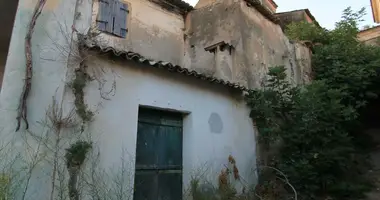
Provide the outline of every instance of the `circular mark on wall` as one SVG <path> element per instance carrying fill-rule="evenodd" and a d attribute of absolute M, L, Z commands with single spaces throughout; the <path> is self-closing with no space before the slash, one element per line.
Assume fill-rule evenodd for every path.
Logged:
<path fill-rule="evenodd" d="M 217 113 L 212 113 L 209 118 L 208 122 L 210 130 L 213 133 L 222 133 L 223 127 L 223 123 L 221 118 L 219 114 Z"/>

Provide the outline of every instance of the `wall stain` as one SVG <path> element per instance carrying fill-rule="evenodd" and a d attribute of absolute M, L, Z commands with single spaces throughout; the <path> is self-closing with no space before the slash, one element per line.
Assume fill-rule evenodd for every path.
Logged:
<path fill-rule="evenodd" d="M 209 127 L 211 132 L 214 133 L 218 133 L 218 134 L 222 133 L 223 127 L 223 123 L 221 118 L 219 114 L 217 113 L 211 113 L 211 114 L 208 121 Z"/>

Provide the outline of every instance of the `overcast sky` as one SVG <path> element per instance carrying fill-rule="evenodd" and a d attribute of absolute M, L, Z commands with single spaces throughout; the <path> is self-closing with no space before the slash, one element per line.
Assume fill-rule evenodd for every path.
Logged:
<path fill-rule="evenodd" d="M 343 10 L 348 7 L 351 6 L 353 10 L 358 10 L 363 7 L 365 7 L 367 12 L 367 16 L 365 18 L 365 22 L 363 22 L 361 26 L 368 25 L 373 25 L 373 22 L 371 13 L 370 0 L 274 0 L 278 5 L 278 12 L 282 12 L 287 11 L 299 9 L 309 8 L 311 12 L 319 23 L 323 26 L 330 29 L 334 27 L 335 22 L 339 21 Z M 199 0 L 183 0 L 194 6 Z"/>

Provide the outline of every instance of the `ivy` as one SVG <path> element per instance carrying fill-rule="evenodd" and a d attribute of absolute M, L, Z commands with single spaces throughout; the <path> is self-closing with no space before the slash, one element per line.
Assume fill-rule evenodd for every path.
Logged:
<path fill-rule="evenodd" d="M 358 24 L 364 14 L 364 9 L 354 13 L 349 7 L 343 13 L 342 19 L 333 30 L 324 29 L 308 23 L 290 24 L 286 32 L 291 39 L 301 41 L 311 41 L 313 54 L 312 59 L 314 81 L 307 85 L 292 86 L 287 81 L 285 68 L 281 66 L 271 68 L 268 75 L 269 79 L 262 89 L 250 91 L 247 97 L 247 102 L 251 109 L 251 115 L 260 133 L 259 142 L 267 151 L 276 149 L 276 153 L 268 158 L 270 165 L 279 169 L 287 175 L 292 185 L 294 185 L 301 199 L 309 200 L 324 199 L 334 199 L 339 200 L 358 199 L 364 196 L 365 192 L 371 190 L 371 182 L 366 178 L 365 174 L 369 168 L 363 167 L 363 163 L 368 163 L 366 152 L 357 145 L 358 135 L 355 130 L 360 129 L 360 118 L 362 111 L 372 99 L 376 99 L 380 93 L 378 85 L 378 72 L 380 65 L 380 47 L 362 45 L 356 38 L 358 31 Z"/>
<path fill-rule="evenodd" d="M 84 141 L 77 141 L 77 142 L 73 144 L 67 149 L 66 150 L 65 159 L 66 157 L 66 164 L 69 174 L 68 186 L 70 198 L 70 200 L 79 200 L 79 191 L 77 187 L 77 183 L 80 170 L 86 158 L 87 153 L 89 152 L 92 147 L 92 144 L 88 142 Z"/>
<path fill-rule="evenodd" d="M 94 115 L 94 114 L 88 107 L 84 100 L 84 89 L 86 86 L 87 82 L 91 80 L 91 78 L 86 71 L 86 66 L 82 63 L 81 63 L 79 68 L 75 70 L 75 77 L 69 86 L 70 86 L 73 92 L 75 98 L 74 103 L 76 110 L 77 115 L 81 118 L 83 123 L 81 128 L 83 132 L 84 127 L 84 123 L 87 122 L 91 121 Z"/>

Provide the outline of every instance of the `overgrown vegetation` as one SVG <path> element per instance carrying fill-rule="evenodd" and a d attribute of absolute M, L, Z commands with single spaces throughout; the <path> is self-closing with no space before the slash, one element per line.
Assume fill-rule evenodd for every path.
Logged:
<path fill-rule="evenodd" d="M 247 101 L 252 110 L 251 115 L 257 125 L 260 135 L 260 143 L 266 151 L 276 151 L 269 158 L 265 158 L 267 164 L 279 169 L 287 175 L 290 181 L 300 195 L 300 199 L 310 200 L 319 199 L 360 199 L 371 187 L 371 183 L 366 176 L 368 168 L 366 151 L 359 142 L 363 134 L 357 134 L 361 127 L 359 117 L 362 111 L 370 100 L 376 98 L 379 94 L 378 76 L 377 71 L 380 66 L 380 47 L 362 45 L 356 38 L 359 31 L 358 25 L 364 14 L 364 9 L 354 13 L 349 7 L 343 13 L 342 19 L 333 30 L 322 29 L 312 24 L 304 23 L 290 24 L 286 32 L 292 40 L 312 42 L 313 82 L 305 86 L 293 86 L 288 83 L 284 66 L 271 68 L 268 76 L 270 77 L 264 88 L 250 92 L 247 96 Z M 291 193 L 291 188 L 278 185 L 278 181 L 274 181 L 277 176 L 272 176 L 275 178 L 259 182 L 265 189 L 259 190 L 268 193 Z M 286 199 L 284 194 L 274 199 Z"/>
<path fill-rule="evenodd" d="M 190 192 L 189 196 L 185 196 L 185 200 L 189 197 L 193 200 L 250 200 L 255 199 L 255 197 L 252 186 L 246 185 L 241 181 L 242 177 L 240 177 L 239 171 L 236 165 L 236 162 L 234 157 L 230 155 L 228 158 L 228 166 L 221 170 L 218 176 L 218 183 L 216 187 L 210 182 L 206 181 L 202 179 L 204 177 L 192 177 L 189 188 Z M 236 190 L 235 186 L 236 186 L 235 182 L 241 183 L 244 187 L 242 192 L 240 193 Z"/>
<path fill-rule="evenodd" d="M 91 80 L 91 78 L 86 71 L 86 67 L 84 63 L 81 63 L 79 68 L 75 70 L 75 77 L 71 83 L 70 86 L 72 89 L 75 98 L 74 103 L 74 104 L 76 108 L 76 112 L 83 122 L 84 123 L 91 121 L 94 115 L 94 114 L 88 107 L 84 100 L 84 89 L 87 83 L 87 82 Z"/>
<path fill-rule="evenodd" d="M 79 200 L 79 192 L 77 188 L 77 184 L 79 173 L 84 162 L 87 154 L 92 147 L 92 144 L 88 142 L 84 141 L 77 141 L 77 142 L 71 145 L 70 148 L 66 149 L 66 153 L 65 156 L 66 160 L 66 164 L 69 174 L 69 180 L 68 184 L 69 194 L 71 200 Z"/>

